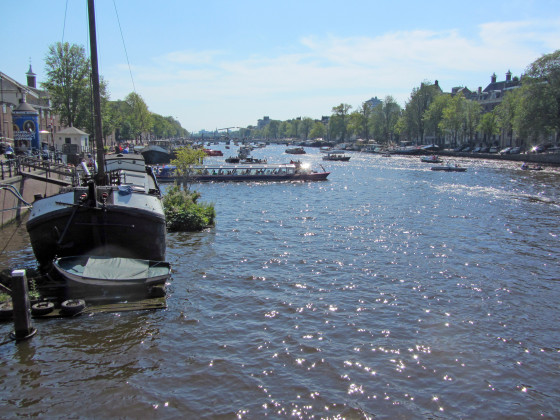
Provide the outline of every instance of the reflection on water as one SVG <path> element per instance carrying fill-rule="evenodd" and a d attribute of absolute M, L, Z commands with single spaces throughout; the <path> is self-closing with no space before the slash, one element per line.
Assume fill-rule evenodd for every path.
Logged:
<path fill-rule="evenodd" d="M 467 173 L 436 173 L 416 158 L 386 158 L 354 152 L 349 163 L 329 163 L 330 177 L 326 183 L 197 184 L 203 200 L 216 204 L 217 226 L 199 234 L 168 234 L 168 258 L 174 271 L 168 290 L 168 310 L 107 314 L 37 321 L 38 335 L 26 343 L 0 345 L 0 386 L 4 417 L 33 415 L 45 417 L 78 416 L 161 418 L 271 417 L 328 418 L 482 418 L 559 416 L 557 323 L 558 319 L 559 186 L 556 173 L 523 173 L 514 164 L 464 161 Z M 2 254 L 3 263 L 32 266 L 32 255 L 22 232 L 12 254 Z M 253 156 L 277 163 L 287 160 L 280 145 L 255 150 Z M 304 159 L 323 164 L 319 152 L 310 149 Z M 1 324 L 0 329 L 6 337 L 12 326 Z"/>

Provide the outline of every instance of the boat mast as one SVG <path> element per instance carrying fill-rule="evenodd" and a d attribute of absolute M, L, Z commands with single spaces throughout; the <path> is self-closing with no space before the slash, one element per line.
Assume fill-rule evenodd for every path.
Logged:
<path fill-rule="evenodd" d="M 89 29 L 90 37 L 90 48 L 92 72 L 92 78 L 94 114 L 94 135 L 97 152 L 98 171 L 96 175 L 98 184 L 103 186 L 105 183 L 105 176 L 104 153 L 102 134 L 101 109 L 98 63 L 97 51 L 94 0 L 88 0 Z"/>

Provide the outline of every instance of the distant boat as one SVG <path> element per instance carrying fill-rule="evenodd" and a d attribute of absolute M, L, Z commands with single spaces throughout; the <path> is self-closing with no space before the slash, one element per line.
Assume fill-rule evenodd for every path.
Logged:
<path fill-rule="evenodd" d="M 431 170 L 434 171 L 457 172 L 464 172 L 468 169 L 465 167 L 463 167 L 458 164 L 449 162 L 445 165 L 440 165 L 431 167 Z"/>
<path fill-rule="evenodd" d="M 421 158 L 421 162 L 428 163 L 440 163 L 443 161 L 436 155 L 432 155 L 428 156 L 424 156 Z"/>
<path fill-rule="evenodd" d="M 323 160 L 328 161 L 348 161 L 350 160 L 350 156 L 345 155 L 343 151 L 339 151 L 331 150 L 327 155 L 322 158 Z"/>
<path fill-rule="evenodd" d="M 145 147 L 140 152 L 143 157 L 146 164 L 149 165 L 165 164 L 170 163 L 171 157 L 171 153 L 166 149 L 160 146 L 151 144 Z"/>
<path fill-rule="evenodd" d="M 521 169 L 524 170 L 540 171 L 544 169 L 539 165 L 534 165 L 532 166 L 526 163 L 524 163 L 521 165 Z"/>
<path fill-rule="evenodd" d="M 285 150 L 285 153 L 292 154 L 306 154 L 306 153 L 303 147 L 297 147 L 293 148 L 289 148 Z"/>
<path fill-rule="evenodd" d="M 206 155 L 209 156 L 223 156 L 223 152 L 219 150 L 205 149 L 203 149 Z"/>

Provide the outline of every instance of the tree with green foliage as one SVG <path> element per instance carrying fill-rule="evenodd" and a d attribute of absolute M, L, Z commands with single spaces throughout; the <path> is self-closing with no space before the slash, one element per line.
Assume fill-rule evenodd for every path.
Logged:
<path fill-rule="evenodd" d="M 326 129 L 325 125 L 321 122 L 317 121 L 313 125 L 310 131 L 309 136 L 309 137 L 313 139 L 317 139 L 321 138 L 324 139 L 326 135 Z"/>
<path fill-rule="evenodd" d="M 214 206 L 209 204 L 202 204 L 197 202 L 200 197 L 199 192 L 190 192 L 191 176 L 194 169 L 192 165 L 201 164 L 206 155 L 202 149 L 194 149 L 190 147 L 184 147 L 176 150 L 176 158 L 171 160 L 171 164 L 176 166 L 176 175 L 177 179 L 175 185 L 168 189 L 163 201 L 166 219 L 166 223 L 168 231 L 199 231 L 209 226 L 214 224 L 215 214 Z"/>
<path fill-rule="evenodd" d="M 560 132 L 560 49 L 552 53 L 544 55 L 532 63 L 528 68 L 522 80 L 522 110 L 524 114 L 525 122 L 530 123 L 532 127 L 532 136 L 535 140 L 542 136 L 546 136 L 550 133 L 554 133 L 556 143 Z"/>
<path fill-rule="evenodd" d="M 377 140 L 381 143 L 389 143 L 393 141 L 393 136 L 395 133 L 395 127 L 399 119 L 401 113 L 401 109 L 392 96 L 387 96 L 384 101 L 383 101 L 375 107 L 372 114 L 372 118 L 374 127 L 374 132 Z"/>
<path fill-rule="evenodd" d="M 435 98 L 437 96 L 442 93 L 439 86 L 426 81 L 421 84 L 419 88 L 414 88 L 411 94 L 411 96 L 405 107 L 406 115 L 406 123 L 409 124 L 408 130 L 417 140 L 418 138 L 420 144 L 424 144 L 425 126 L 424 114 L 428 109 Z"/>
<path fill-rule="evenodd" d="M 504 138 L 509 138 L 509 146 L 513 146 L 513 136 L 514 130 L 519 124 L 517 123 L 518 119 L 521 95 L 521 89 L 515 89 L 506 93 L 502 101 L 494 110 L 499 128 L 502 130 Z"/>
<path fill-rule="evenodd" d="M 452 98 L 450 94 L 442 94 L 436 96 L 424 114 L 424 124 L 426 132 L 433 135 L 438 143 L 443 143 L 444 134 L 440 124 L 443 118 L 443 111 L 448 105 Z"/>
<path fill-rule="evenodd" d="M 347 136 L 349 120 L 349 112 L 352 106 L 348 104 L 341 103 L 341 104 L 332 108 L 332 115 L 329 122 L 330 139 L 339 139 L 339 141 L 344 142 Z"/>
<path fill-rule="evenodd" d="M 52 108 L 58 114 L 63 125 L 81 128 L 88 132 L 93 133 L 92 98 L 90 81 L 91 65 L 83 46 L 60 42 L 49 46 L 49 50 L 45 59 L 45 68 L 47 75 L 47 80 L 41 84 L 42 88 L 48 91 L 52 102 Z M 102 103 L 106 103 L 108 98 L 106 84 L 101 78 L 100 83 L 100 92 L 102 99 Z"/>
<path fill-rule="evenodd" d="M 152 115 L 142 97 L 135 92 L 131 92 L 124 100 L 128 107 L 127 121 L 129 122 L 132 130 L 133 138 L 136 139 L 141 139 L 142 134 L 151 130 L 153 124 Z"/>
<path fill-rule="evenodd" d="M 176 174 L 177 184 L 182 185 L 185 190 L 189 190 L 191 182 L 191 176 L 193 172 L 193 165 L 198 165 L 202 164 L 204 159 L 206 156 L 205 152 L 201 149 L 194 149 L 190 146 L 186 146 L 175 150 L 175 158 L 170 161 L 172 165 L 176 166 Z"/>
<path fill-rule="evenodd" d="M 464 132 L 467 136 L 470 142 L 474 142 L 476 136 L 476 132 L 480 121 L 482 109 L 481 105 L 478 102 L 470 100 L 466 100 L 463 104 L 463 115 L 464 123 L 463 121 Z"/>
<path fill-rule="evenodd" d="M 466 100 L 462 92 L 458 94 L 454 96 L 443 110 L 442 117 L 440 124 L 440 128 L 449 132 L 451 136 L 453 145 L 457 145 L 460 133 L 464 131 L 466 132 L 466 128 L 464 122 L 464 109 Z"/>
<path fill-rule="evenodd" d="M 308 140 L 312 126 L 313 126 L 313 121 L 312 119 L 308 117 L 304 117 L 301 121 L 299 127 L 300 134 L 301 136 L 304 140 Z"/>
<path fill-rule="evenodd" d="M 490 143 L 493 136 L 499 133 L 499 127 L 497 113 L 493 111 L 483 114 L 481 118 L 478 126 L 478 130 L 483 134 L 483 142 L 488 145 L 492 144 Z"/>

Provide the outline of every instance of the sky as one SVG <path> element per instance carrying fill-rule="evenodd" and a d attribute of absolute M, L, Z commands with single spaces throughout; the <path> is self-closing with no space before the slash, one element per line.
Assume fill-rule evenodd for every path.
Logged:
<path fill-rule="evenodd" d="M 100 75 L 107 81 L 111 100 L 124 99 L 131 91 L 140 94 L 152 112 L 177 119 L 189 132 L 255 125 L 264 115 L 279 121 L 305 116 L 316 120 L 332 113 L 332 108 L 344 103 L 357 110 L 365 100 L 375 97 L 384 100 L 389 94 L 403 107 L 414 89 L 424 81 L 437 82 L 448 93 L 453 87 L 465 86 L 472 90 L 487 87 L 494 72 L 500 82 L 508 70 L 520 77 L 533 61 L 560 48 L 560 0 L 473 0 L 469 1 L 441 0 L 348 0 L 344 1 L 322 0 L 204 0 L 96 0 L 95 5 Z M 60 42 L 82 45 L 89 52 L 87 0 L 0 0 L 0 71 L 25 84 L 30 62 L 39 82 L 46 81 L 45 60 L 50 45 Z"/>

